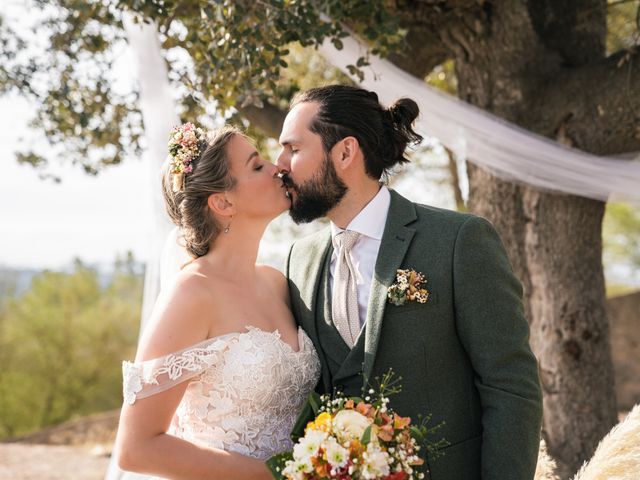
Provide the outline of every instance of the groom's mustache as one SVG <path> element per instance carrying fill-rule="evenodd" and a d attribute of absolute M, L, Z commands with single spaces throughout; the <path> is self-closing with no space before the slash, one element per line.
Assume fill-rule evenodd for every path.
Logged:
<path fill-rule="evenodd" d="M 281 171 L 280 176 L 286 188 L 289 188 L 295 190 L 293 191 L 297 191 L 297 187 L 287 172 L 282 172 Z"/>

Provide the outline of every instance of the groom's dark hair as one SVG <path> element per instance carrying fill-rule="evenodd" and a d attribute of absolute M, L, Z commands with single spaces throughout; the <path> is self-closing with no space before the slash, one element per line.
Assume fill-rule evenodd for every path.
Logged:
<path fill-rule="evenodd" d="M 376 93 L 361 88 L 345 85 L 330 85 L 300 92 L 292 99 L 291 108 L 300 103 L 315 102 L 320 106 L 309 127 L 311 131 L 321 136 L 325 152 L 329 153 L 335 144 L 345 137 L 352 136 L 357 139 L 364 155 L 366 174 L 375 179 L 379 179 L 397 164 L 408 162 L 405 151 L 409 144 L 419 144 L 423 138 L 413 130 L 412 125 L 419 113 L 419 108 L 415 101 L 408 98 L 401 98 L 387 109 L 380 104 Z"/>

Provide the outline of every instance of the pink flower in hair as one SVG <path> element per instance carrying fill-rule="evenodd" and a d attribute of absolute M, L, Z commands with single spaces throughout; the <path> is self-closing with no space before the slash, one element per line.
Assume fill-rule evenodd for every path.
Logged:
<path fill-rule="evenodd" d="M 199 146 L 200 142 L 204 141 L 205 135 L 203 130 L 197 127 L 192 123 L 187 123 L 173 128 L 170 134 L 170 140 L 168 144 L 169 152 L 172 158 L 171 167 L 171 172 L 175 175 L 179 175 L 183 176 L 192 173 L 194 167 L 192 163 L 198 156 L 200 152 Z M 183 178 L 178 182 L 174 182 L 174 188 L 179 190 L 185 187 Z"/>

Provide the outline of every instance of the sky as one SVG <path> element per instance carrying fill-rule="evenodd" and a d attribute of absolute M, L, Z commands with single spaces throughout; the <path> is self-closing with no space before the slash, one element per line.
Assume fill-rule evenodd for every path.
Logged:
<path fill-rule="evenodd" d="M 107 169 L 95 177 L 87 175 L 78 166 L 60 165 L 53 160 L 48 171 L 63 179 L 60 184 L 40 179 L 36 170 L 31 165 L 18 165 L 13 152 L 33 147 L 37 152 L 48 146 L 42 134 L 27 127 L 35 106 L 16 95 L 0 96 L 0 268 L 62 269 L 69 266 L 76 257 L 95 265 L 111 265 L 117 255 L 132 251 L 137 259 L 144 261 L 150 240 L 152 209 L 150 195 L 149 169 L 144 158 L 129 158 L 121 165 Z M 2 0 L 2 14 L 7 23 L 29 39 L 28 50 L 34 50 L 46 44 L 46 34 L 39 30 L 35 34 L 30 27 L 39 12 L 29 8 L 30 2 Z M 121 65 L 116 74 L 116 80 L 130 86 L 134 81 L 134 73 L 126 67 L 129 51 L 123 51 Z"/>
<path fill-rule="evenodd" d="M 151 227 L 151 206 L 147 166 L 143 159 L 130 159 L 121 166 L 111 168 L 94 177 L 86 175 L 77 167 L 60 167 L 51 169 L 63 179 L 59 184 L 39 178 L 37 172 L 30 166 L 17 164 L 14 152 L 23 148 L 20 139 L 34 136 L 27 126 L 30 116 L 30 105 L 24 100 L 14 97 L 0 97 L 0 160 L 2 167 L 0 177 L 0 266 L 16 268 L 44 268 L 57 269 L 67 267 L 75 256 L 89 263 L 112 264 L 117 254 L 131 250 L 138 259 L 145 260 Z"/>

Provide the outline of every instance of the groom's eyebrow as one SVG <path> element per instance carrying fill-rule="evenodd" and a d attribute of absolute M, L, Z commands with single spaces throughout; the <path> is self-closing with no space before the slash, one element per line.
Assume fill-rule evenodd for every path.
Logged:
<path fill-rule="evenodd" d="M 290 146 L 291 144 L 295 144 L 299 143 L 299 140 L 294 138 L 292 139 L 286 139 L 281 141 L 280 144 L 284 147 Z"/>
<path fill-rule="evenodd" d="M 260 155 L 259 154 L 257 151 L 253 151 L 247 159 L 245 163 L 245 166 L 254 158 Z"/>

